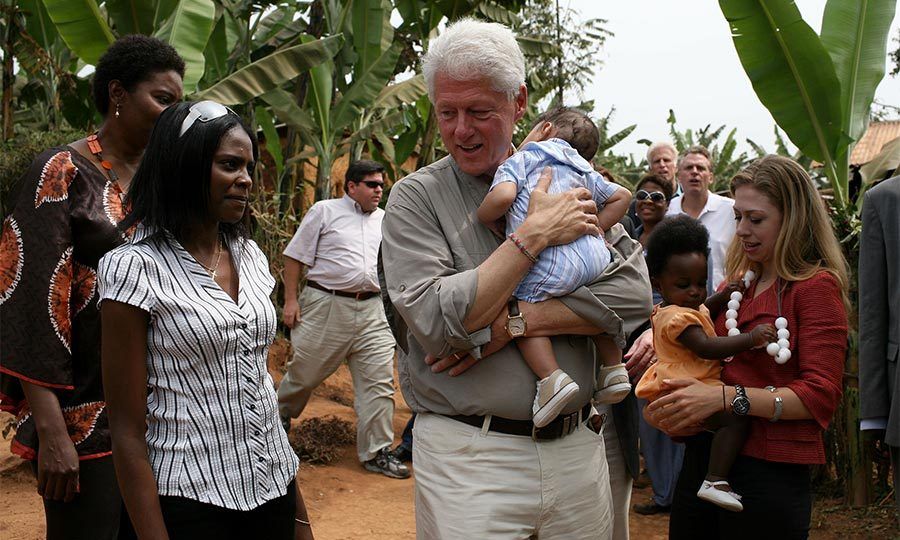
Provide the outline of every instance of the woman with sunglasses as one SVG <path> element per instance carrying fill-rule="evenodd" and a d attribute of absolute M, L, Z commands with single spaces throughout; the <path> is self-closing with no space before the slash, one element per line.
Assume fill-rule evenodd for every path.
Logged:
<path fill-rule="evenodd" d="M 113 42 L 97 63 L 92 85 L 94 103 L 103 120 L 93 134 L 64 146 L 48 149 L 38 156 L 19 182 L 15 208 L 4 221 L 0 247 L 0 318 L 3 322 L 0 388 L 0 408 L 18 415 L 12 452 L 30 461 L 37 478 L 37 491 L 43 497 L 47 539 L 111 539 L 130 531 L 118 489 L 112 459 L 106 407 L 101 379 L 100 346 L 100 314 L 97 308 L 96 269 L 100 257 L 126 240 L 128 231 L 116 227 L 128 210 L 123 200 L 146 147 L 155 120 L 164 108 L 181 99 L 185 63 L 172 47 L 153 37 L 130 35 Z"/>
<path fill-rule="evenodd" d="M 671 184 L 655 174 L 648 174 L 641 178 L 636 188 L 634 197 L 636 202 L 635 210 L 640 222 L 635 228 L 633 237 L 645 246 L 647 240 L 657 224 L 664 219 L 672 194 L 672 188 Z"/>
<path fill-rule="evenodd" d="M 265 256 L 248 236 L 249 202 L 252 172 L 259 154 L 255 136 L 230 109 L 210 101 L 174 105 L 159 117 L 131 190 L 132 213 L 120 226 L 136 228 L 131 242 L 109 253 L 99 263 L 103 332 L 103 378 L 109 405 L 115 464 L 124 498 L 139 538 L 260 538 L 273 539 L 312 538 L 308 516 L 295 480 L 298 463 L 279 421 L 273 382 L 266 369 L 267 352 L 276 332 L 276 314 L 270 296 L 275 284 Z"/>

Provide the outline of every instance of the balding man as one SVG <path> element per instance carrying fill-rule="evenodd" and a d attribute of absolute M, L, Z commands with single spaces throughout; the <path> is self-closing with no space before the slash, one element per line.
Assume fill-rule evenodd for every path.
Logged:
<path fill-rule="evenodd" d="M 567 243 L 584 234 L 598 234 L 596 208 L 587 189 L 547 195 L 550 179 L 547 172 L 533 193 L 527 220 L 508 238 L 498 237 L 474 216 L 500 164 L 513 152 L 512 135 L 527 106 L 524 60 L 513 33 L 501 25 L 466 19 L 453 24 L 431 43 L 423 62 L 423 71 L 443 142 L 450 155 L 406 177 L 392 188 L 384 219 L 382 253 L 385 280 L 390 299 L 407 326 L 408 348 L 399 355 L 400 384 L 408 404 L 416 414 L 413 451 L 416 480 L 415 506 L 417 538 L 526 538 L 609 539 L 612 524 L 608 473 L 602 437 L 586 426 L 597 371 L 590 335 L 604 332 L 620 336 L 647 318 L 651 299 L 641 253 L 617 225 L 606 237 L 617 253 L 598 283 L 578 289 L 569 296 L 532 304 L 509 299 L 539 252 L 549 245 Z M 561 415 L 545 427 L 535 428 L 531 420 L 536 377 L 526 365 L 510 337 L 550 336 L 559 364 L 581 388 Z"/>

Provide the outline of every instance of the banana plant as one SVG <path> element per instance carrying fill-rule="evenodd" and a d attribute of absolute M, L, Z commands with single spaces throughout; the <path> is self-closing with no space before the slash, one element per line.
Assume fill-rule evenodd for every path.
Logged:
<path fill-rule="evenodd" d="M 852 145 L 862 135 L 876 87 L 883 77 L 888 31 L 896 9 L 896 0 L 828 0 L 824 11 L 821 37 L 806 23 L 792 0 L 719 0 L 720 7 L 730 26 L 737 53 L 758 97 L 790 139 L 803 153 L 821 163 L 833 191 L 835 205 L 840 209 L 850 207 L 848 161 Z"/>
<path fill-rule="evenodd" d="M 394 41 L 394 31 L 390 23 L 391 4 L 386 0 L 354 0 L 344 3 L 335 1 L 325 2 L 326 19 L 331 30 L 349 31 L 350 35 L 344 48 L 334 58 L 310 69 L 305 106 L 298 105 L 290 93 L 283 89 L 274 90 L 261 96 L 278 119 L 297 130 L 306 144 L 314 149 L 317 170 L 315 196 L 317 201 L 332 197 L 331 168 L 338 157 L 352 150 L 358 158 L 363 144 L 372 136 L 380 141 L 385 148 L 391 148 L 392 140 L 388 134 L 401 120 L 397 110 L 398 104 L 413 102 L 425 93 L 420 76 L 390 86 L 402 46 Z M 301 154 L 290 159 L 304 159 L 307 155 Z"/>

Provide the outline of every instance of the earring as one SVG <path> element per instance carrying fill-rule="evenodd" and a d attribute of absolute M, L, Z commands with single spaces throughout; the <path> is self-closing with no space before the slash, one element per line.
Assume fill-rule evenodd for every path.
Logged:
<path fill-rule="evenodd" d="M 118 118 L 120 117 L 120 104 L 118 101 L 116 104 L 115 115 L 115 117 Z"/>

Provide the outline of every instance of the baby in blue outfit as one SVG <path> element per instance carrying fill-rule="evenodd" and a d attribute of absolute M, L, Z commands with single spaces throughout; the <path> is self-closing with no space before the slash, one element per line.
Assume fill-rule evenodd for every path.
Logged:
<path fill-rule="evenodd" d="M 483 223 L 491 225 L 506 214 L 506 235 L 515 231 L 526 218 L 531 194 L 544 168 L 551 167 L 553 177 L 548 193 L 559 193 L 580 187 L 588 188 L 598 208 L 599 226 L 604 232 L 617 223 L 627 211 L 632 196 L 627 189 L 608 182 L 588 163 L 599 147 L 599 131 L 584 111 L 563 107 L 547 112 L 540 117 L 518 151 L 505 161 L 496 172 L 491 188 L 478 210 L 478 217 Z M 611 261 L 611 253 L 602 237 L 586 235 L 568 244 L 548 247 L 542 251 L 530 271 L 522 280 L 514 293 L 515 298 L 531 303 L 566 295 L 578 288 L 596 281 Z M 552 421 L 579 390 L 578 385 L 558 366 L 549 337 L 522 337 L 515 340 L 526 362 L 538 378 L 536 395 L 533 407 L 533 421 L 536 427 L 542 427 Z M 626 369 L 621 361 L 621 351 L 610 336 L 595 336 L 594 341 L 603 364 L 595 398 L 600 403 L 615 403 L 623 400 L 631 388 Z"/>

